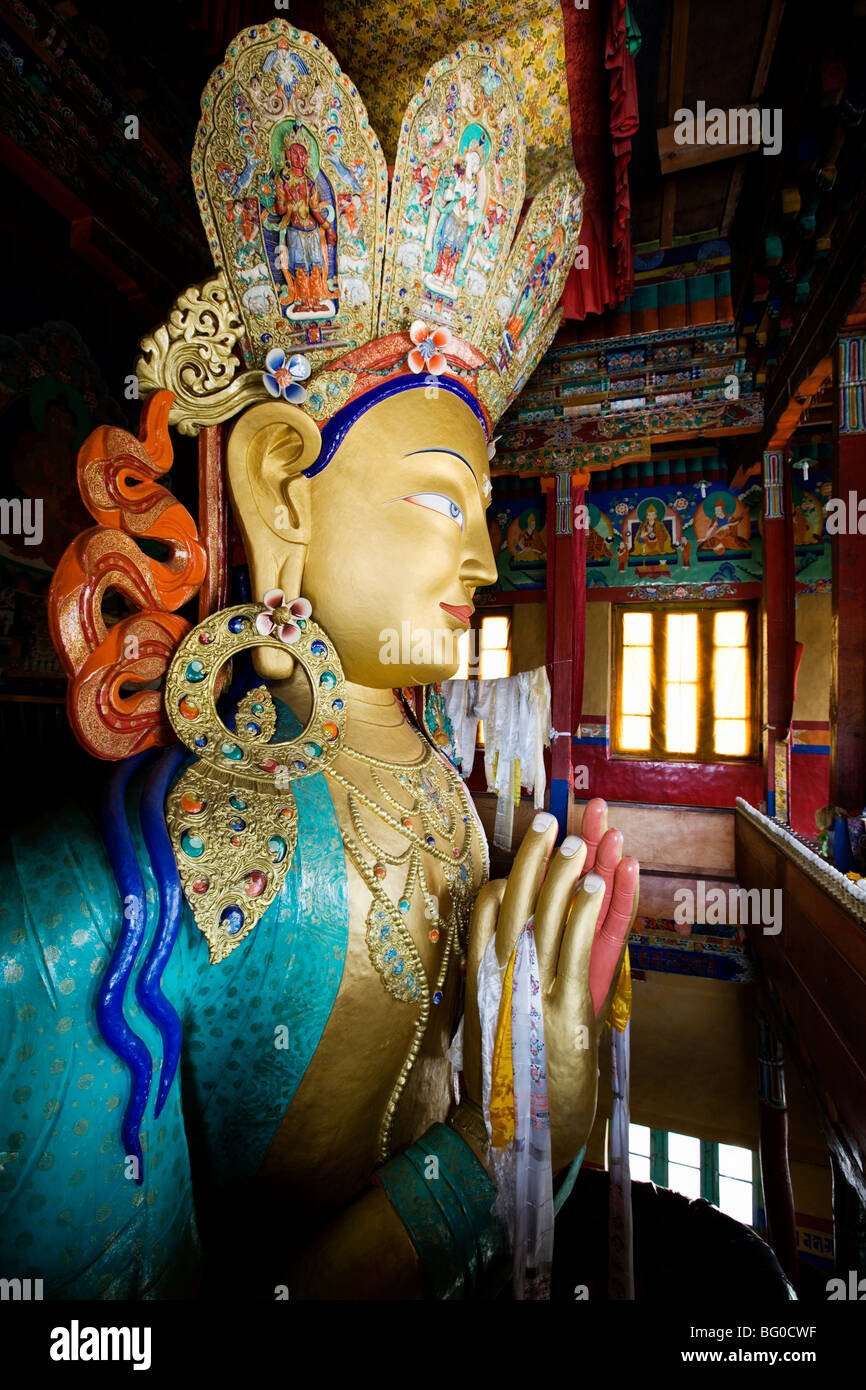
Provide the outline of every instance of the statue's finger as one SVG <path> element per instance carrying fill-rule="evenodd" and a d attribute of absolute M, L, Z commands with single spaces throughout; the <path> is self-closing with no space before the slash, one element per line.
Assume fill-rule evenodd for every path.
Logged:
<path fill-rule="evenodd" d="M 482 1094 L 480 1021 L 477 1004 L 477 983 L 480 964 L 489 943 L 495 932 L 507 881 L 500 879 L 488 882 L 479 892 L 474 903 L 467 953 L 466 990 L 466 1004 L 464 1016 L 464 1076 L 469 1096 L 479 1102 Z"/>
<path fill-rule="evenodd" d="M 589 971 L 595 930 L 604 894 L 604 882 L 599 875 L 590 872 L 582 881 L 575 896 L 563 936 L 556 971 L 555 992 L 566 991 L 569 997 L 568 1006 L 569 1016 L 580 1022 L 591 1008 L 591 996 L 589 984 Z"/>
<path fill-rule="evenodd" d="M 534 917 L 534 935 L 542 988 L 547 989 L 552 984 L 563 930 L 578 882 L 584 870 L 586 847 L 584 841 L 576 836 L 567 836 L 551 858 L 537 902 Z"/>
<path fill-rule="evenodd" d="M 587 803 L 584 809 L 581 831 L 581 835 L 587 846 L 587 852 L 585 868 L 587 872 L 594 869 L 598 847 L 607 829 L 607 821 L 608 809 L 607 804 L 602 798 L 594 798 Z"/>
<path fill-rule="evenodd" d="M 639 864 L 633 856 L 627 856 L 617 866 L 610 906 L 599 927 L 590 960 L 590 985 L 595 1013 L 598 1017 L 603 1011 L 616 979 L 623 950 L 637 911 L 639 884 Z"/>
<path fill-rule="evenodd" d="M 605 893 L 598 921 L 597 931 L 603 923 L 611 902 L 616 870 L 622 858 L 623 836 L 620 830 L 613 828 L 606 831 L 598 848 L 593 871 L 604 879 Z"/>
<path fill-rule="evenodd" d="M 496 952 L 500 965 L 506 964 L 522 930 L 533 913 L 546 866 L 554 844 L 558 827 L 556 817 L 546 812 L 537 812 L 514 859 L 500 910 L 496 934 Z"/>

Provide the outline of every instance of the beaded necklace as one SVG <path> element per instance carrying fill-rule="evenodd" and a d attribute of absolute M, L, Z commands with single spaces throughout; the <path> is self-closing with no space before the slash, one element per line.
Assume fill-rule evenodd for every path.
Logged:
<path fill-rule="evenodd" d="M 388 1104 L 379 1135 L 380 1160 L 387 1158 L 396 1107 L 422 1043 L 432 1005 L 439 1005 L 453 951 L 464 960 L 474 894 L 472 851 L 478 832 L 460 779 L 430 745 L 420 763 L 410 766 L 391 764 L 343 745 L 341 752 L 369 768 L 373 782 L 384 804 L 371 797 L 331 764 L 325 774 L 346 789 L 348 810 L 354 833 L 342 832 L 345 850 L 371 894 L 371 905 L 366 922 L 366 941 L 371 960 L 389 992 L 402 1001 L 420 1005 L 412 1042 Z M 406 921 L 416 889 L 421 893 L 429 926 L 428 940 L 443 947 L 432 988 Z M 379 847 L 360 819 L 362 805 L 407 841 L 406 848 L 396 854 Z M 423 854 L 442 865 L 451 902 L 449 916 L 443 921 L 424 872 Z M 404 887 L 395 903 L 384 887 L 388 865 L 405 869 Z M 388 788 L 383 774 L 394 779 L 413 804 L 408 808 Z"/>

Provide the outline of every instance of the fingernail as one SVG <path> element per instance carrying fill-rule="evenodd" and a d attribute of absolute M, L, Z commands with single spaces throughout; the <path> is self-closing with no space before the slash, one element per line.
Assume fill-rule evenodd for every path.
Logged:
<path fill-rule="evenodd" d="M 604 879 L 595 874 L 591 873 L 585 877 L 583 886 L 585 891 L 590 893 L 594 893 L 605 887 Z"/>
<path fill-rule="evenodd" d="M 560 847 L 560 853 L 565 857 L 573 857 L 583 845 L 583 840 L 577 836 L 569 835 L 563 841 Z"/>
<path fill-rule="evenodd" d="M 552 825 L 556 823 L 556 817 L 550 813 L 541 811 L 536 814 L 533 820 L 531 828 L 537 832 L 543 832 Z"/>

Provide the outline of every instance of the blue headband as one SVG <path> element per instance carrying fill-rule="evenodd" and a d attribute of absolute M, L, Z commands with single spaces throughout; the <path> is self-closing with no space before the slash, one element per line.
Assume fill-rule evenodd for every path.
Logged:
<path fill-rule="evenodd" d="M 313 477 L 324 469 L 332 459 L 356 420 L 375 404 L 405 390 L 424 386 L 429 388 L 430 379 L 406 374 L 388 379 L 340 409 L 322 428 L 322 450 L 314 464 L 304 471 L 305 477 Z M 485 432 L 485 437 L 489 439 L 488 427 L 480 402 L 458 378 L 443 375 L 432 379 L 436 387 L 456 395 L 468 405 L 479 420 Z"/>

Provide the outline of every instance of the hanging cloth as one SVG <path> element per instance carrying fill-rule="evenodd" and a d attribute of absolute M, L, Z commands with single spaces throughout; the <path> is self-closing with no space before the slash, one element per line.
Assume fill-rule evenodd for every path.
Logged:
<path fill-rule="evenodd" d="M 494 938 L 489 943 L 478 972 L 478 1002 L 482 1036 L 483 1104 L 498 1195 L 493 1209 L 508 1229 L 513 1249 L 512 1290 L 515 1300 L 549 1299 L 555 1219 L 543 1016 L 539 973 L 531 918 L 519 937 L 504 973 L 498 964 Z"/>

